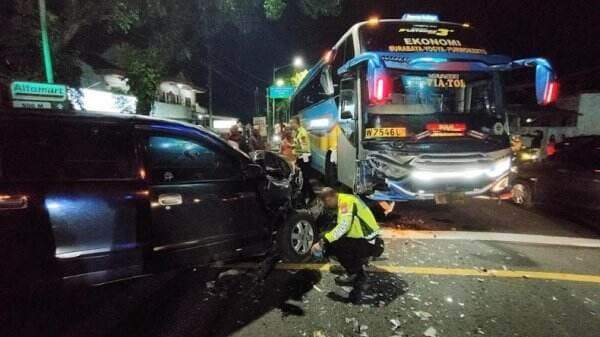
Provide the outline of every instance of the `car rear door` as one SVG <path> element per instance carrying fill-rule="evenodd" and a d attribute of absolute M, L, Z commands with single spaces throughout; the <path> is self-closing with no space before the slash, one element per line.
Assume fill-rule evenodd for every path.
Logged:
<path fill-rule="evenodd" d="M 168 267 L 201 264 L 216 260 L 227 259 L 244 253 L 246 249 L 255 244 L 265 244 L 265 230 L 259 226 L 253 226 L 254 220 L 249 212 L 256 209 L 256 189 L 251 181 L 244 179 L 242 156 L 226 151 L 222 144 L 209 137 L 185 132 L 172 132 L 139 125 L 141 141 L 144 145 L 146 156 L 146 168 L 151 186 L 150 190 L 153 257 L 157 267 Z"/>
<path fill-rule="evenodd" d="M 140 232 L 147 204 L 145 200 L 143 183 L 136 174 L 136 162 L 130 129 L 122 123 L 80 118 L 37 118 L 16 120 L 3 132 L 5 139 L 3 174 L 8 182 L 9 194 L 27 195 L 28 207 L 21 210 L 21 217 L 17 218 L 19 212 L 14 210 L 11 217 L 2 217 L 2 222 L 9 222 L 13 225 L 25 224 L 43 232 L 44 245 L 52 244 L 52 257 L 57 263 L 61 276 L 68 278 L 77 278 L 94 283 L 136 275 L 143 271 L 143 247 Z"/>

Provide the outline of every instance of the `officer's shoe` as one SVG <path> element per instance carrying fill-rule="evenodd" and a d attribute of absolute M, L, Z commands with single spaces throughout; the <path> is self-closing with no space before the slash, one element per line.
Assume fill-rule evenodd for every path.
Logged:
<path fill-rule="evenodd" d="M 367 304 L 367 299 L 365 295 L 365 294 L 369 288 L 369 287 L 366 283 L 363 283 L 359 284 L 355 284 L 353 289 L 352 290 L 349 295 L 349 301 L 354 304 Z"/>
<path fill-rule="evenodd" d="M 358 276 L 357 274 L 343 274 L 343 275 L 335 277 L 335 282 L 337 285 L 346 286 L 354 285 L 355 281 L 357 280 Z"/>

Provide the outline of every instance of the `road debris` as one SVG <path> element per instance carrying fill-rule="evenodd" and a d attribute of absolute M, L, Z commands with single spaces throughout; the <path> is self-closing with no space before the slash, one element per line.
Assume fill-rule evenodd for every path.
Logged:
<path fill-rule="evenodd" d="M 424 321 L 430 320 L 429 319 L 433 316 L 430 313 L 423 311 L 414 311 L 414 314 L 419 318 Z"/>
<path fill-rule="evenodd" d="M 223 272 L 222 272 L 218 275 L 218 279 L 229 276 L 235 276 L 239 275 L 243 273 L 241 270 L 235 269 L 230 269 Z"/>
<path fill-rule="evenodd" d="M 424 331 L 423 335 L 427 337 L 437 337 L 437 330 L 433 327 L 429 327 Z"/>

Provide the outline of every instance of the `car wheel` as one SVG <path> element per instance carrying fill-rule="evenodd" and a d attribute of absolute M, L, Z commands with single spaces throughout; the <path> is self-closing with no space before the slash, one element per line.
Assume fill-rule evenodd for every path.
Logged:
<path fill-rule="evenodd" d="M 277 240 L 282 259 L 285 261 L 295 262 L 304 261 L 310 258 L 310 250 L 316 239 L 317 235 L 314 220 L 307 212 L 296 212 L 286 219 L 278 231 Z"/>
<path fill-rule="evenodd" d="M 529 184 L 522 182 L 516 182 L 512 188 L 512 201 L 517 205 L 527 208 L 529 208 L 533 206 L 532 190 Z"/>

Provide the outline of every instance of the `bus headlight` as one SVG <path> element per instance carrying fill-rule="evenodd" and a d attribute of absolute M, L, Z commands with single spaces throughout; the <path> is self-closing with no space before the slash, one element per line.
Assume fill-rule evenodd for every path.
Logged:
<path fill-rule="evenodd" d="M 486 172 L 487 175 L 492 178 L 496 178 L 509 171 L 511 164 L 511 159 L 510 157 L 506 157 L 496 162 L 491 169 Z"/>

